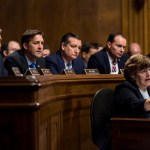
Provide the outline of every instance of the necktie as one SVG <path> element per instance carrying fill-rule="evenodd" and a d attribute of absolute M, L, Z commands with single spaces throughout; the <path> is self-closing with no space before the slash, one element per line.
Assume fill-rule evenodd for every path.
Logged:
<path fill-rule="evenodd" d="M 72 69 L 72 66 L 71 62 L 68 62 L 67 65 L 67 69 Z"/>
<path fill-rule="evenodd" d="M 116 65 L 117 61 L 115 60 L 113 60 L 112 63 L 112 72 L 116 72 Z"/>
<path fill-rule="evenodd" d="M 33 63 L 28 66 L 31 68 L 36 68 L 36 64 L 34 63 Z"/>

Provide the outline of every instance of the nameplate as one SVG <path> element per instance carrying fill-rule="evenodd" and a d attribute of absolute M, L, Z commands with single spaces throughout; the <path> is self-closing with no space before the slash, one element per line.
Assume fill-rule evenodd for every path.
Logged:
<path fill-rule="evenodd" d="M 84 69 L 84 73 L 87 74 L 99 74 L 99 73 L 98 69 Z"/>
<path fill-rule="evenodd" d="M 40 75 L 37 69 L 35 68 L 28 68 L 27 73 L 26 71 L 25 75 L 34 75 L 32 76 Z"/>
<path fill-rule="evenodd" d="M 76 74 L 74 70 L 72 69 L 63 69 L 61 73 L 61 74 L 72 75 Z"/>
<path fill-rule="evenodd" d="M 38 70 L 41 76 L 42 75 L 52 75 L 51 71 L 48 69 L 42 68 Z"/>
<path fill-rule="evenodd" d="M 12 74 L 16 76 L 23 76 L 23 73 L 22 75 L 18 67 L 12 67 Z"/>

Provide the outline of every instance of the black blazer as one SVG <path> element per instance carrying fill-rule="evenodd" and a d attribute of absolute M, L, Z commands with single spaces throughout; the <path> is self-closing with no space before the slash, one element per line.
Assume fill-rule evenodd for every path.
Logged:
<path fill-rule="evenodd" d="M 5 68 L 4 69 L 4 64 L 3 59 L 0 53 L 0 76 L 7 76 L 8 73 L 7 72 Z"/>
<path fill-rule="evenodd" d="M 25 74 L 28 68 L 29 68 L 28 63 L 24 54 L 23 50 L 20 50 L 16 51 L 8 56 L 6 58 L 4 62 L 4 65 L 10 75 L 11 73 L 12 66 L 13 67 L 18 67 L 21 73 L 24 74 Z M 36 61 L 37 65 L 41 67 L 41 68 L 45 68 L 45 59 L 43 58 L 38 58 Z"/>
<path fill-rule="evenodd" d="M 61 51 L 59 50 L 57 51 L 53 54 L 50 55 L 45 58 L 46 62 L 46 68 L 50 69 L 53 74 L 59 74 L 61 73 L 64 68 L 65 70 L 65 64 L 63 58 L 61 54 Z M 72 66 L 76 74 L 80 74 L 83 73 L 84 69 L 84 60 L 83 62 L 82 58 L 78 57 L 72 61 Z"/>
<path fill-rule="evenodd" d="M 108 56 L 106 52 L 106 48 L 104 48 L 104 49 L 96 53 L 91 56 L 88 62 L 88 68 L 91 69 L 98 69 L 101 74 L 110 74 L 111 70 L 110 71 L 110 66 Z M 127 59 L 128 59 L 128 55 L 124 53 L 122 57 L 121 57 L 119 62 L 118 60 L 118 64 L 119 70 L 124 68 L 124 65 Z"/>
<path fill-rule="evenodd" d="M 150 112 L 149 111 L 145 111 L 144 108 L 145 99 L 144 99 L 137 86 L 126 81 L 125 82 L 116 86 L 114 96 L 114 116 L 117 117 L 140 117 L 149 118 L 150 114 Z M 147 88 L 149 94 L 150 96 L 150 87 Z"/>

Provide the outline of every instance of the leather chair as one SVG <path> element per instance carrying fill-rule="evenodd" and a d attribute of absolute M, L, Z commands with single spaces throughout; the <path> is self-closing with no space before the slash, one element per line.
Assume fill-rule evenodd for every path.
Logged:
<path fill-rule="evenodd" d="M 92 137 L 93 143 L 98 146 L 100 150 L 111 150 L 111 137 L 110 124 L 110 120 L 112 115 L 113 107 L 113 98 L 114 90 L 109 88 L 103 88 L 96 92 L 96 93 L 93 98 L 91 105 L 91 119 Z"/>

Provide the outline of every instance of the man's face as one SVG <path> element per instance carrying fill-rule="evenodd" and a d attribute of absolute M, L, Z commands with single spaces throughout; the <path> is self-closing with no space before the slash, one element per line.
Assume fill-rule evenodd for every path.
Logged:
<path fill-rule="evenodd" d="M 20 47 L 19 43 L 15 42 L 16 41 L 11 41 L 10 43 L 9 41 L 8 50 L 8 55 L 20 49 Z"/>
<path fill-rule="evenodd" d="M 131 55 L 140 54 L 142 54 L 142 51 L 140 45 L 136 43 L 134 43 L 130 45 L 130 51 Z"/>
<path fill-rule="evenodd" d="M 126 44 L 127 43 L 125 38 L 121 37 L 123 36 L 118 35 L 118 37 L 117 35 L 112 43 L 110 42 L 107 43 L 108 47 L 110 51 L 110 56 L 111 54 L 112 58 L 116 59 L 120 59 L 122 56 L 125 50 Z"/>
<path fill-rule="evenodd" d="M 44 40 L 42 35 L 36 35 L 28 42 L 30 43 L 24 43 L 24 48 L 26 49 L 25 52 L 27 56 L 31 59 L 39 58 L 42 57 L 42 53 L 43 49 Z"/>
<path fill-rule="evenodd" d="M 42 57 L 46 57 L 46 56 L 50 55 L 50 49 L 43 49 L 42 53 Z"/>
<path fill-rule="evenodd" d="M 91 56 L 92 55 L 99 51 L 99 49 L 94 48 L 90 48 L 89 52 L 88 53 L 84 52 L 82 54 L 83 59 L 84 58 L 87 63 L 88 61 Z"/>
<path fill-rule="evenodd" d="M 81 40 L 74 38 L 70 37 L 69 40 L 69 42 L 66 46 L 63 42 L 62 44 L 63 56 L 67 61 L 72 61 L 72 60 L 77 58 L 80 52 L 81 48 L 82 45 Z"/>

